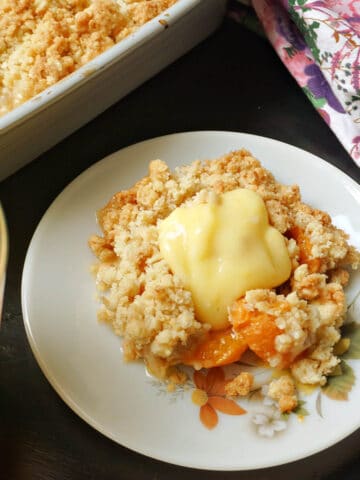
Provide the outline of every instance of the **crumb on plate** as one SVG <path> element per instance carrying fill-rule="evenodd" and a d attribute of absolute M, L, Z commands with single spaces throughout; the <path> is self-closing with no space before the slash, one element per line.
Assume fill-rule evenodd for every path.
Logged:
<path fill-rule="evenodd" d="M 254 382 L 254 378 L 252 374 L 248 372 L 242 372 L 226 384 L 225 389 L 226 395 L 231 396 L 247 396 L 250 392 Z"/>

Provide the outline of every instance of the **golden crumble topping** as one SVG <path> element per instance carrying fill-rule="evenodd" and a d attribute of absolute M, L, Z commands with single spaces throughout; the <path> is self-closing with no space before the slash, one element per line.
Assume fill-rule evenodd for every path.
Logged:
<path fill-rule="evenodd" d="M 226 384 L 225 389 L 226 395 L 231 396 L 245 396 L 249 394 L 253 385 L 254 379 L 253 375 L 248 372 L 242 372 L 232 380 Z"/>
<path fill-rule="evenodd" d="M 102 302 L 99 318 L 111 324 L 116 334 L 123 337 L 124 359 L 129 360 L 143 358 L 156 371 L 181 362 L 183 353 L 201 339 L 207 336 L 210 326 L 196 319 L 192 295 L 162 257 L 159 248 L 159 224 L 178 206 L 214 201 L 212 196 L 239 188 L 251 189 L 260 194 L 265 203 L 271 224 L 284 235 L 292 269 L 290 279 L 278 288 L 249 290 L 240 301 L 247 322 L 255 318 L 255 327 L 248 331 L 248 335 L 258 335 L 261 322 L 271 326 L 274 342 L 265 357 L 261 355 L 264 344 L 249 341 L 249 347 L 271 366 L 279 368 L 289 367 L 295 379 L 303 383 L 322 384 L 339 361 L 333 351 L 334 345 L 338 342 L 346 308 L 343 286 L 347 283 L 349 275 L 343 266 L 358 267 L 360 256 L 356 249 L 348 244 L 346 233 L 332 225 L 330 216 L 301 202 L 299 187 L 282 185 L 246 150 L 238 150 L 215 160 L 196 161 L 189 165 L 176 168 L 173 173 L 162 160 L 151 161 L 148 175 L 128 190 L 117 193 L 97 215 L 103 236 L 92 236 L 88 243 L 99 261 L 95 269 Z M 242 377 L 228 387 L 228 395 L 251 389 L 250 377 Z M 297 404 L 291 393 L 281 401 L 281 409 L 286 412 Z"/>
<path fill-rule="evenodd" d="M 297 399 L 295 383 L 291 377 L 286 375 L 282 375 L 281 377 L 270 382 L 268 390 L 268 396 L 274 400 L 278 402 L 280 411 L 283 412 L 287 412 L 291 411 L 296 408 L 298 403 Z"/>
<path fill-rule="evenodd" d="M 65 77 L 124 38 L 140 26 L 153 18 L 177 1 L 175 0 L 143 0 L 131 2 L 124 0 L 0 0 L 0 114 L 1 116 Z"/>

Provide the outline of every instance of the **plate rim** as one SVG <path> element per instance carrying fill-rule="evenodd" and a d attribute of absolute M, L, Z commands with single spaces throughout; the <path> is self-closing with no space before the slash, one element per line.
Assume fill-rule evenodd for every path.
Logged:
<path fill-rule="evenodd" d="M 121 153 L 144 144 L 182 136 L 223 135 L 233 136 L 250 137 L 254 140 L 259 139 L 279 144 L 284 148 L 296 149 L 300 153 L 305 153 L 313 157 L 324 168 L 341 177 L 344 181 L 349 182 L 360 192 L 360 185 L 351 177 L 339 168 L 314 154 L 304 149 L 270 137 L 243 132 L 220 130 L 196 130 L 172 133 L 143 140 L 123 147 L 102 158 L 86 168 L 72 180 L 57 194 L 43 214 L 35 229 L 27 248 L 21 278 L 21 307 L 26 336 L 35 359 L 46 379 L 65 404 L 79 417 L 90 426 L 106 437 L 122 447 L 152 459 L 185 468 L 208 471 L 249 471 L 270 468 L 297 462 L 309 458 L 318 453 L 323 452 L 332 447 L 351 435 L 360 428 L 360 420 L 351 430 L 339 435 L 336 440 L 296 457 L 287 455 L 285 460 L 275 460 L 271 463 L 242 467 L 238 465 L 223 465 L 222 467 L 206 466 L 194 463 L 183 463 L 176 459 L 165 459 L 159 454 L 155 454 L 149 449 L 143 448 L 139 449 L 122 441 L 121 442 L 110 432 L 105 431 L 105 428 L 84 411 L 61 386 L 48 370 L 46 363 L 42 358 L 32 331 L 26 298 L 27 288 L 27 278 L 31 270 L 30 259 L 36 241 L 36 237 L 43 223 L 50 214 L 55 205 L 81 178 L 88 175 Z"/>

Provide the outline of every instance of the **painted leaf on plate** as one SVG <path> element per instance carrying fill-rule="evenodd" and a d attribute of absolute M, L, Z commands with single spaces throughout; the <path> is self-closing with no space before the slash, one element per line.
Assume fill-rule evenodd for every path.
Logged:
<path fill-rule="evenodd" d="M 347 313 L 347 317 L 352 321 L 358 321 L 360 318 L 360 290 L 355 296 L 348 306 Z"/>
<path fill-rule="evenodd" d="M 321 418 L 323 418 L 322 409 L 322 400 L 321 389 L 318 393 L 316 400 L 316 410 L 318 414 Z"/>
<path fill-rule="evenodd" d="M 329 377 L 326 385 L 322 388 L 322 392 L 330 398 L 336 400 L 348 400 L 348 394 L 351 390 L 355 382 L 355 376 L 353 370 L 345 361 L 341 361 L 342 374 L 337 376 Z"/>
<path fill-rule="evenodd" d="M 307 409 L 303 406 L 307 403 L 305 401 L 301 400 L 299 400 L 298 404 L 294 411 L 292 412 L 299 416 L 305 416 L 309 415 L 309 413 Z"/>
<path fill-rule="evenodd" d="M 212 407 L 212 406 L 208 404 L 204 404 L 200 409 L 200 414 L 199 412 L 200 420 L 204 426 L 210 430 L 211 429 L 212 429 L 217 425 L 218 421 L 218 416 L 216 412 Z"/>
<path fill-rule="evenodd" d="M 348 349 L 342 356 L 342 358 L 347 359 L 360 359 L 360 324 L 354 322 L 348 323 L 350 324 L 345 324 L 342 330 L 342 337 L 350 338 L 350 345 Z"/>

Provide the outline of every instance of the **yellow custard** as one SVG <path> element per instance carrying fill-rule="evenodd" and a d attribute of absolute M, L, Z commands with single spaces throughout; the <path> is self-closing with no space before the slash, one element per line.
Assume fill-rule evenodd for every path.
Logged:
<path fill-rule="evenodd" d="M 176 208 L 159 226 L 159 243 L 161 253 L 173 272 L 180 277 L 185 287 L 191 291 L 198 320 L 211 324 L 213 329 L 222 329 L 228 327 L 228 307 L 248 290 L 260 288 L 272 288 L 281 284 L 289 278 L 291 271 L 291 264 L 285 240 L 281 233 L 269 224 L 266 207 L 260 195 L 253 191 L 245 189 L 237 189 L 217 196 L 214 202 Z"/>

